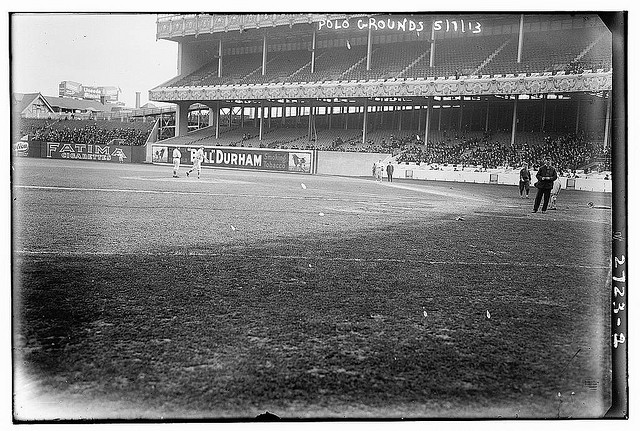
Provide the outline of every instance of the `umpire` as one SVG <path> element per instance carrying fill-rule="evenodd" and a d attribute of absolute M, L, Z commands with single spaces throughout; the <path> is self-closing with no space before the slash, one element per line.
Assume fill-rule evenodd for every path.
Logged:
<path fill-rule="evenodd" d="M 541 166 L 536 175 L 537 181 L 534 186 L 538 189 L 534 203 L 533 213 L 537 212 L 541 201 L 543 198 L 542 213 L 546 212 L 550 197 L 551 190 L 554 182 L 558 177 L 555 168 L 551 166 L 551 161 L 549 157 L 545 157 L 543 166 Z"/>
<path fill-rule="evenodd" d="M 392 182 L 393 180 L 393 174 L 394 168 L 390 161 L 388 164 L 386 168 L 388 182 Z"/>

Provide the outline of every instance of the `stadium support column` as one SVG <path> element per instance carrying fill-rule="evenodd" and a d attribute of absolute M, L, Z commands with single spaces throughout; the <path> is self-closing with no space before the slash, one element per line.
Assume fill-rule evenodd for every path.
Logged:
<path fill-rule="evenodd" d="M 489 106 L 490 96 L 487 96 L 486 110 L 485 121 L 485 126 L 484 131 L 487 132 L 488 132 L 489 124 L 489 114 L 490 110 Z"/>
<path fill-rule="evenodd" d="M 313 74 L 315 70 L 315 58 L 316 38 L 316 34 L 315 27 L 312 34 L 312 38 L 311 57 L 311 73 Z"/>
<path fill-rule="evenodd" d="M 217 75 L 219 79 L 222 75 L 222 60 L 223 56 L 222 39 L 219 40 L 218 53 L 218 73 Z"/>
<path fill-rule="evenodd" d="M 578 134 L 579 128 L 581 104 L 581 100 L 579 98 L 577 101 L 576 117 L 575 132 L 577 134 Z"/>
<path fill-rule="evenodd" d="M 313 114 L 314 106 L 312 101 L 310 101 L 309 104 L 308 126 L 308 141 L 312 141 L 312 128 Z"/>
<path fill-rule="evenodd" d="M 260 107 L 259 130 L 259 140 L 262 141 L 263 133 L 263 125 L 264 109 L 263 102 L 260 102 Z"/>
<path fill-rule="evenodd" d="M 518 95 L 516 95 L 515 98 L 513 108 L 512 126 L 511 137 L 511 146 L 513 147 L 515 143 L 515 139 L 517 120 L 517 109 Z"/>
<path fill-rule="evenodd" d="M 191 103 L 187 102 L 176 103 L 176 116 L 175 114 L 176 122 L 175 129 L 176 133 L 175 136 L 183 136 L 187 134 L 188 130 L 188 113 L 190 104 Z"/>
<path fill-rule="evenodd" d="M 524 18 L 524 14 L 521 14 L 520 16 L 519 33 L 518 46 L 517 59 L 517 63 L 521 63 L 522 52 L 523 46 L 523 38 Z"/>
<path fill-rule="evenodd" d="M 208 126 L 212 126 L 214 125 L 215 117 L 214 119 L 215 112 L 214 108 L 210 107 L 208 107 Z"/>
<path fill-rule="evenodd" d="M 263 39 L 262 60 L 262 75 L 264 76 L 266 72 L 267 49 L 267 40 L 266 29 L 263 35 Z"/>
<path fill-rule="evenodd" d="M 286 125 L 286 109 L 287 111 L 286 99 L 283 103 L 281 110 L 282 117 L 281 120 L 281 125 L 284 126 Z"/>
<path fill-rule="evenodd" d="M 371 38 L 372 33 L 371 26 L 368 27 L 367 49 L 367 53 L 366 70 L 369 71 L 371 66 L 372 43 L 372 36 Z"/>
<path fill-rule="evenodd" d="M 364 98 L 363 115 L 362 136 L 362 143 L 364 144 L 366 143 L 367 127 L 367 120 L 368 100 Z"/>
<path fill-rule="evenodd" d="M 344 129 L 347 130 L 348 128 L 348 119 L 349 111 L 349 107 L 348 105 L 344 107 Z"/>
<path fill-rule="evenodd" d="M 218 102 L 216 102 L 215 115 L 215 133 L 216 141 L 219 137 L 219 133 L 220 113 L 220 103 Z"/>
<path fill-rule="evenodd" d="M 540 131 L 543 132 L 545 131 L 546 111 L 547 105 L 547 94 L 543 95 L 543 103 L 541 127 Z"/>
<path fill-rule="evenodd" d="M 429 63 L 429 67 L 434 67 L 435 51 L 435 28 L 434 23 L 432 23 L 431 34 L 430 55 Z"/>
<path fill-rule="evenodd" d="M 331 130 L 332 120 L 333 107 L 332 102 L 329 102 L 327 109 L 328 115 L 328 130 Z"/>
<path fill-rule="evenodd" d="M 428 142 L 428 138 L 430 130 L 430 122 L 432 107 L 432 97 L 427 97 L 427 105 L 425 123 L 424 143 L 426 144 Z"/>

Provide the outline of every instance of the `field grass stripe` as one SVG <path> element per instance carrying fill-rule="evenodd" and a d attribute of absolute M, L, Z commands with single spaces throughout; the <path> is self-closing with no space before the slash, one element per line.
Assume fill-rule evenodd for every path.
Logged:
<path fill-rule="evenodd" d="M 523 267 L 592 269 L 610 269 L 610 265 L 590 265 L 551 263 L 515 262 L 485 261 L 470 262 L 466 261 L 443 261 L 412 259 L 377 258 L 320 257 L 296 255 L 261 255 L 229 253 L 213 253 L 197 251 L 153 252 L 133 252 L 129 253 L 113 252 L 103 252 L 97 251 L 91 252 L 18 250 L 14 253 L 21 255 L 34 255 L 68 257 L 97 256 L 174 256 L 227 257 L 251 259 L 271 259 L 315 261 L 331 261 L 365 263 L 374 263 L 379 262 L 405 264 L 440 265 L 468 266 Z"/>
<path fill-rule="evenodd" d="M 14 187 L 16 188 L 39 190 L 70 191 L 92 192 L 127 193 L 148 194 L 177 195 L 200 196 L 213 196 L 231 198 L 231 197 L 244 198 L 256 198 L 271 199 L 294 200 L 325 201 L 331 201 L 344 202 L 356 204 L 371 204 L 371 202 L 364 200 L 354 201 L 353 199 L 321 196 L 287 196 L 259 194 L 241 194 L 219 193 L 214 193 L 198 191 L 175 191 L 128 189 L 94 188 L 69 187 L 57 186 L 45 186 L 23 185 L 19 185 Z"/>

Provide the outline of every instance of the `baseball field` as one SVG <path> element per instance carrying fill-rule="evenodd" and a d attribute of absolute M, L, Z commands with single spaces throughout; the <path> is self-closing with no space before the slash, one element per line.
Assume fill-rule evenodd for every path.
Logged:
<path fill-rule="evenodd" d="M 520 199 L 516 186 L 400 180 L 378 183 L 372 179 L 204 169 L 201 178 L 173 177 L 169 166 L 16 158 L 12 170 L 13 370 L 14 413 L 17 420 L 250 420 L 267 411 L 284 420 L 466 418 L 590 418 L 604 416 L 610 402 L 610 311 L 611 209 L 611 194 L 562 190 L 556 211 L 532 214 L 533 199 Z"/>

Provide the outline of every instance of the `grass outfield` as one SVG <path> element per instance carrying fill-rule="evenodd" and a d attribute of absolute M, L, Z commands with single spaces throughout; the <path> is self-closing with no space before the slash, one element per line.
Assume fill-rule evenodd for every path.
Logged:
<path fill-rule="evenodd" d="M 603 416 L 610 404 L 609 297 L 611 242 L 611 210 L 588 208 L 587 203 L 611 206 L 611 194 L 562 190 L 556 211 L 532 214 L 533 199 L 519 199 L 516 187 L 402 180 L 380 184 L 368 179 L 204 169 L 202 179 L 171 177 L 171 167 L 16 158 L 13 182 L 14 316 L 14 415 L 18 420 L 81 419 L 251 419 L 268 410 L 284 419 L 457 418 L 586 418 Z"/>

